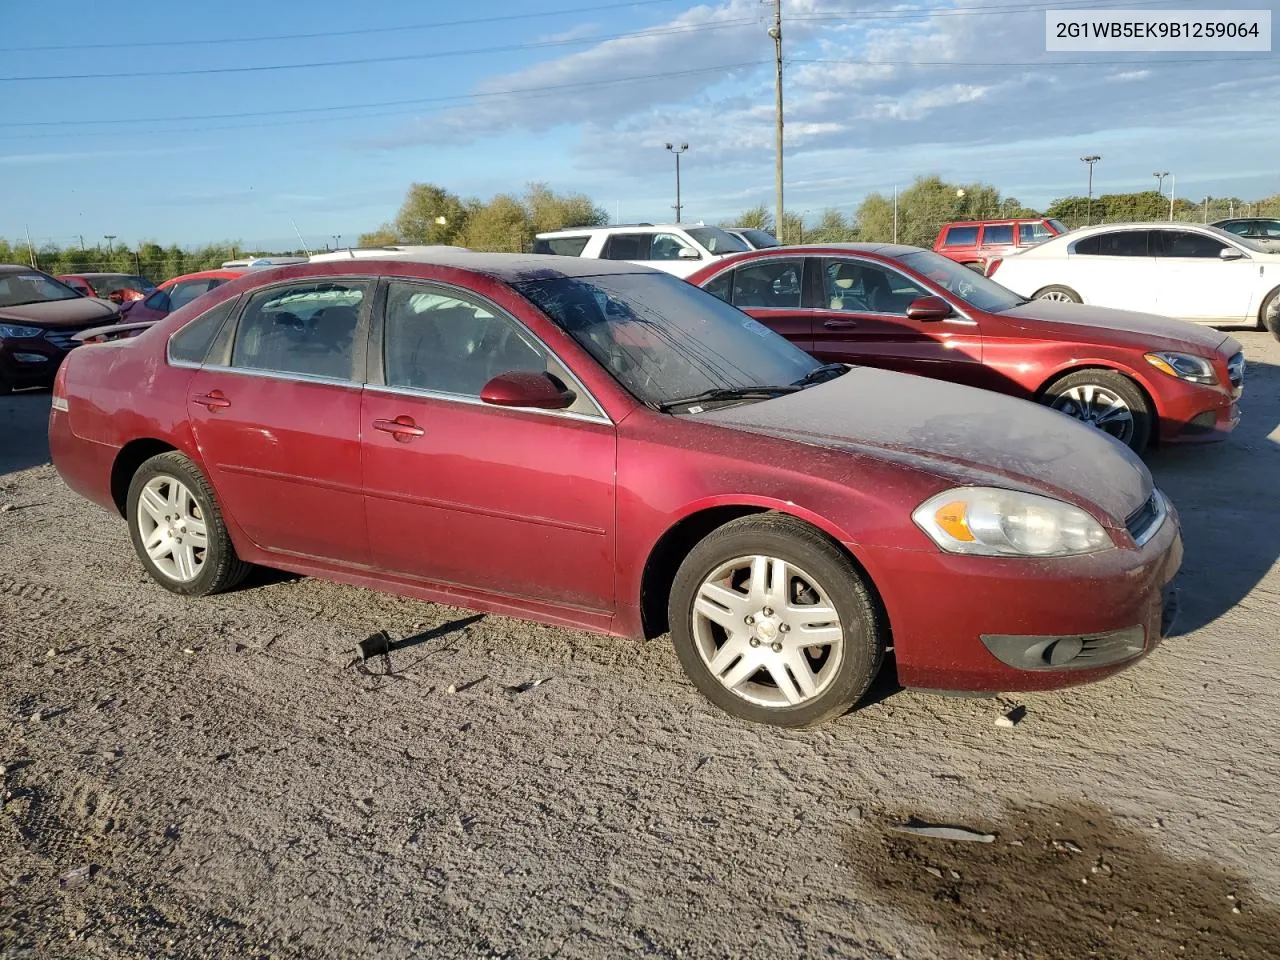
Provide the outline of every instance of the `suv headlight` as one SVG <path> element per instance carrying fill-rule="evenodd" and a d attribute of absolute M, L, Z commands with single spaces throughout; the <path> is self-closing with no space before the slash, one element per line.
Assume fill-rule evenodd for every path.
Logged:
<path fill-rule="evenodd" d="M 30 339 L 38 336 L 43 332 L 42 328 L 34 327 L 21 326 L 9 324 L 0 324 L 0 339 Z"/>
<path fill-rule="evenodd" d="M 911 518 L 941 549 L 950 553 L 993 556 L 1058 557 L 1091 553 L 1114 546 L 1105 529 L 1090 515 L 1073 505 L 1048 497 L 996 488 L 966 487 L 945 491 L 929 499 L 914 511 Z"/>
<path fill-rule="evenodd" d="M 1211 362 L 1207 359 L 1199 356 L 1174 352 L 1154 352 L 1145 355 L 1145 359 L 1152 365 L 1166 374 L 1182 379 L 1202 384 L 1214 385 L 1218 382 Z"/>

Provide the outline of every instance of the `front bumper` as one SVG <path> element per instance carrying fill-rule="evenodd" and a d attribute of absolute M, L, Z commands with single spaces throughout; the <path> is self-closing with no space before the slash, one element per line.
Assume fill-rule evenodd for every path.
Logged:
<path fill-rule="evenodd" d="M 1093 555 L 1046 560 L 967 557 L 926 550 L 866 549 L 850 544 L 879 589 L 891 627 L 899 680 L 904 686 L 923 689 L 987 693 L 1052 689 L 1095 681 L 1125 668 L 1155 649 L 1170 628 L 1177 598 L 1170 585 L 1181 564 L 1183 550 L 1177 514 L 1171 507 L 1162 526 L 1143 547 L 1120 547 Z"/>
<path fill-rule="evenodd" d="M 1245 363 L 1243 353 L 1237 349 L 1229 356 L 1220 356 L 1215 365 L 1221 385 L 1210 387 L 1170 378 L 1160 378 L 1155 402 L 1159 411 L 1159 437 L 1161 442 L 1170 444 L 1215 442 L 1223 440 L 1238 426 L 1241 418 L 1240 399 L 1244 390 Z M 1236 346 L 1234 341 L 1229 341 L 1228 350 Z"/>

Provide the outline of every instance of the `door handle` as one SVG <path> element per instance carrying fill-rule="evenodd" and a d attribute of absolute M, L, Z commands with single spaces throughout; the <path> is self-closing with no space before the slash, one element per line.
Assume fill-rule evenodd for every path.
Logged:
<path fill-rule="evenodd" d="M 423 436 L 426 430 L 417 426 L 412 417 L 401 415 L 393 420 L 381 419 L 374 420 L 373 425 L 376 430 L 390 433 L 397 442 L 408 442 L 414 438 Z"/>
<path fill-rule="evenodd" d="M 844 320 L 831 319 L 824 321 L 823 326 L 827 329 L 849 329 L 857 326 L 857 322 L 853 320 Z"/>
<path fill-rule="evenodd" d="M 206 407 L 210 412 L 229 407 L 231 403 L 220 390 L 213 390 L 207 394 L 199 395 L 192 398 L 193 403 Z"/>

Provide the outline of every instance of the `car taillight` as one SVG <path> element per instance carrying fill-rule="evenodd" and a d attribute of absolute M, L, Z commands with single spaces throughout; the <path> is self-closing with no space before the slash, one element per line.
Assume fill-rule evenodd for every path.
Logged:
<path fill-rule="evenodd" d="M 987 268 L 984 274 L 988 277 L 993 276 L 1003 261 L 1002 257 L 996 257 L 988 261 Z"/>
<path fill-rule="evenodd" d="M 69 410 L 66 394 L 66 382 L 69 364 L 64 361 L 59 367 L 54 380 L 52 391 L 51 405 L 54 410 L 65 412 Z"/>

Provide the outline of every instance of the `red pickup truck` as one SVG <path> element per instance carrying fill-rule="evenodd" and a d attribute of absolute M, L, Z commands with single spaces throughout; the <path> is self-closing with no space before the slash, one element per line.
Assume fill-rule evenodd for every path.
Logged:
<path fill-rule="evenodd" d="M 984 273 L 989 260 L 1006 256 L 1022 248 L 1036 244 L 1068 231 L 1059 220 L 1049 218 L 1031 219 L 1006 219 L 983 221 L 953 222 L 943 225 L 932 248 L 939 254 Z"/>

